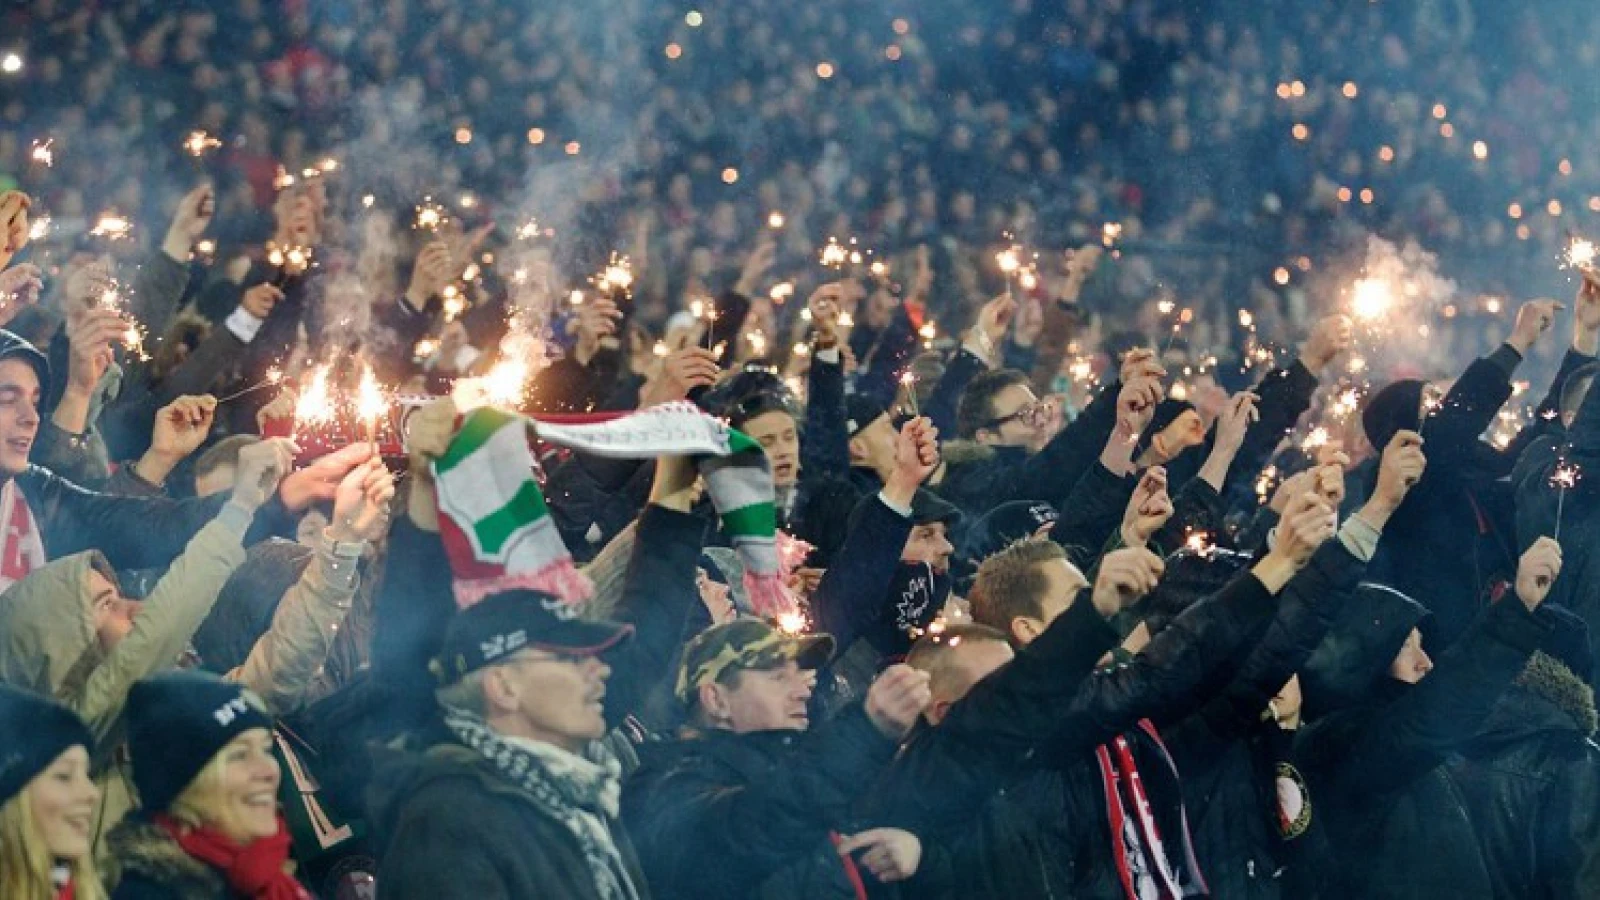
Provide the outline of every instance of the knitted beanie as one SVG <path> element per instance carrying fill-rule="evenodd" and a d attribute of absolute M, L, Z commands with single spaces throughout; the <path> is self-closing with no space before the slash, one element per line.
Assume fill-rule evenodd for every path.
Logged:
<path fill-rule="evenodd" d="M 71 747 L 80 746 L 92 751 L 93 745 L 91 734 L 76 714 L 45 697 L 13 687 L 0 685 L 0 766 L 0 807 L 21 792 L 31 781 Z"/>
<path fill-rule="evenodd" d="M 242 686 L 201 671 L 173 671 L 135 683 L 129 693 L 126 711 L 128 745 L 133 767 L 133 781 L 146 812 L 165 812 L 212 759 L 237 736 L 255 728 L 272 728 L 273 723 L 262 701 Z"/>

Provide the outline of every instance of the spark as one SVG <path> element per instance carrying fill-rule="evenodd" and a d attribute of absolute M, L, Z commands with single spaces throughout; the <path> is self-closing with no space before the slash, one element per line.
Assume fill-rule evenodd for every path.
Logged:
<path fill-rule="evenodd" d="M 91 236 L 102 237 L 109 241 L 113 242 L 129 238 L 133 227 L 131 221 L 113 210 L 109 210 L 99 216 L 90 232 Z"/>
<path fill-rule="evenodd" d="M 797 611 L 792 611 L 779 614 L 776 621 L 776 627 L 781 631 L 787 634 L 796 635 L 803 634 L 808 630 L 809 624 L 804 613 Z"/>
<path fill-rule="evenodd" d="M 438 352 L 440 343 L 437 339 L 429 338 L 425 338 L 416 342 L 413 348 L 413 359 L 426 359 L 431 357 Z"/>
<path fill-rule="evenodd" d="M 767 219 L 767 225 L 769 229 L 777 230 L 784 227 L 786 219 L 783 213 L 778 211 L 769 212 Z"/>
<path fill-rule="evenodd" d="M 1103 246 L 1109 249 L 1114 247 L 1121 239 L 1123 232 L 1123 225 L 1118 222 L 1107 222 L 1102 227 L 1102 242 Z"/>
<path fill-rule="evenodd" d="M 382 390 L 375 373 L 370 365 L 365 365 L 357 388 L 356 411 L 359 420 L 365 424 L 368 442 L 376 445 L 379 420 L 388 413 L 389 403 Z"/>
<path fill-rule="evenodd" d="M 615 290 L 626 292 L 631 288 L 634 278 L 629 258 L 612 253 L 608 262 L 602 272 L 590 279 L 602 293 L 609 293 Z"/>
<path fill-rule="evenodd" d="M 48 215 L 42 215 L 30 222 L 29 235 L 29 241 L 41 241 L 48 235 L 52 227 L 52 218 Z"/>
<path fill-rule="evenodd" d="M 35 141 L 30 151 L 30 157 L 33 162 L 38 163 L 48 168 L 53 167 L 54 160 L 53 143 L 53 138 L 42 141 Z"/>
<path fill-rule="evenodd" d="M 313 370 L 307 387 L 296 400 L 294 415 L 297 432 L 302 425 L 314 427 L 331 423 L 334 417 L 334 410 L 329 382 L 331 374 L 331 364 L 324 364 Z"/>
<path fill-rule="evenodd" d="M 827 268 L 842 269 L 848 259 L 848 252 L 845 247 L 838 242 L 836 238 L 830 237 L 820 252 L 820 263 Z"/>
<path fill-rule="evenodd" d="M 441 205 L 433 201 L 431 197 L 425 197 L 423 203 L 416 206 L 416 214 L 412 228 L 434 232 L 450 220 L 446 209 Z"/>
<path fill-rule="evenodd" d="M 1558 488 L 1558 504 L 1553 538 L 1559 543 L 1565 497 L 1568 490 L 1576 486 L 1582 475 L 1581 471 L 1576 465 L 1569 462 L 1558 462 L 1550 480 L 1551 485 Z"/>
<path fill-rule="evenodd" d="M 1587 269 L 1593 267 L 1596 257 L 1600 254 L 1600 250 L 1594 242 L 1586 238 L 1574 236 L 1569 241 L 1565 251 L 1564 258 L 1565 267 L 1576 269 Z"/>
<path fill-rule="evenodd" d="M 295 176 L 291 174 L 280 164 L 276 170 L 273 181 L 273 186 L 275 190 L 280 191 L 293 186 L 296 182 Z"/>
<path fill-rule="evenodd" d="M 1309 453 L 1328 444 L 1330 440 L 1330 434 L 1325 427 L 1319 426 L 1311 430 L 1301 446 L 1302 451 Z"/>
<path fill-rule="evenodd" d="M 1392 290 L 1383 280 L 1364 278 L 1356 281 L 1352 289 L 1352 312 L 1357 319 L 1370 322 L 1380 318 L 1388 313 L 1394 301 Z"/>
<path fill-rule="evenodd" d="M 771 288 L 769 295 L 773 302 L 780 305 L 793 296 L 795 289 L 793 282 L 780 282 Z"/>
<path fill-rule="evenodd" d="M 1198 555 L 1207 556 L 1213 553 L 1216 547 L 1208 532 L 1190 530 L 1186 533 L 1184 548 L 1191 553 Z"/>
<path fill-rule="evenodd" d="M 917 379 L 916 374 L 908 369 L 900 376 L 899 380 L 908 402 L 913 418 L 920 418 L 920 410 L 918 404 L 916 387 Z"/>
<path fill-rule="evenodd" d="M 181 145 L 188 154 L 197 159 L 201 159 L 207 151 L 223 146 L 222 142 L 201 129 L 191 132 L 186 136 Z"/>
<path fill-rule="evenodd" d="M 532 240 L 538 238 L 541 234 L 541 229 L 537 219 L 531 218 L 519 226 L 515 233 L 515 237 L 519 240 Z"/>
<path fill-rule="evenodd" d="M 1254 487 L 1260 504 L 1265 505 L 1269 502 L 1271 493 L 1279 476 L 1276 466 L 1268 465 L 1259 474 Z"/>

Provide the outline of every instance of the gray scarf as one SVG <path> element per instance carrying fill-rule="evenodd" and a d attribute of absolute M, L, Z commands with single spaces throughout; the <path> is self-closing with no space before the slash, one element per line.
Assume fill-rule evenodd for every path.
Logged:
<path fill-rule="evenodd" d="M 597 894 L 607 900 L 638 900 L 639 895 L 625 867 L 610 830 L 618 815 L 621 790 L 621 764 L 601 742 L 592 742 L 584 758 L 550 745 L 505 737 L 493 732 L 482 719 L 458 708 L 445 707 L 445 723 L 462 743 L 480 753 L 505 777 L 523 789 L 537 808 L 563 825 L 575 837 L 593 876 Z"/>

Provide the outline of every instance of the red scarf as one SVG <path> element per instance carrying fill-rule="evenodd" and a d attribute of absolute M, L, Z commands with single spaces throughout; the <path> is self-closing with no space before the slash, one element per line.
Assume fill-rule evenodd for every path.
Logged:
<path fill-rule="evenodd" d="M 55 900 L 74 900 L 75 894 L 75 889 L 73 884 L 70 880 L 60 888 L 56 896 Z"/>
<path fill-rule="evenodd" d="M 163 814 L 157 814 L 153 820 L 168 833 L 188 855 L 220 871 L 227 881 L 231 891 L 240 897 L 252 900 L 313 900 L 310 894 L 286 871 L 291 841 L 286 825 L 280 815 L 278 831 L 274 836 L 257 840 L 243 847 L 211 828 L 191 829 Z"/>

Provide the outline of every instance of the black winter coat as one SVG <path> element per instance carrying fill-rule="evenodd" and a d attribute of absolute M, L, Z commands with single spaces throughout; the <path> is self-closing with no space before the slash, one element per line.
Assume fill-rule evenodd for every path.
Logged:
<path fill-rule="evenodd" d="M 1514 597 L 1493 605 L 1418 685 L 1405 685 L 1383 676 L 1379 687 L 1357 704 L 1323 716 L 1301 732 L 1298 743 L 1313 796 L 1317 797 L 1335 854 L 1321 874 L 1328 896 L 1374 898 L 1486 898 L 1492 896 L 1490 879 L 1464 799 L 1444 769 L 1445 758 L 1477 733 L 1499 697 L 1540 644 L 1547 629 Z M 1392 659 L 1369 659 L 1354 667 L 1384 673 Z"/>
<path fill-rule="evenodd" d="M 209 865 L 188 855 L 163 828 L 136 818 L 130 818 L 118 824 L 107 836 L 107 848 L 113 862 L 107 880 L 112 885 L 111 900 L 246 900 L 230 890 L 222 873 Z"/>
<path fill-rule="evenodd" d="M 1539 652 L 1498 703 L 1480 731 L 1449 764 L 1449 774 L 1468 810 L 1497 900 L 1571 899 L 1600 897 L 1600 748 L 1592 741 L 1596 717 L 1593 691 L 1561 663 Z"/>
<path fill-rule="evenodd" d="M 833 848 L 829 834 L 854 830 L 851 807 L 865 784 L 870 784 L 891 758 L 895 745 L 876 730 L 858 705 L 808 732 L 780 731 L 739 734 L 714 730 L 685 740 L 643 744 L 639 749 L 641 764 L 624 785 L 623 818 L 638 847 L 645 873 L 656 897 L 701 900 L 760 898 L 811 900 L 853 897 L 843 862 Z"/>

